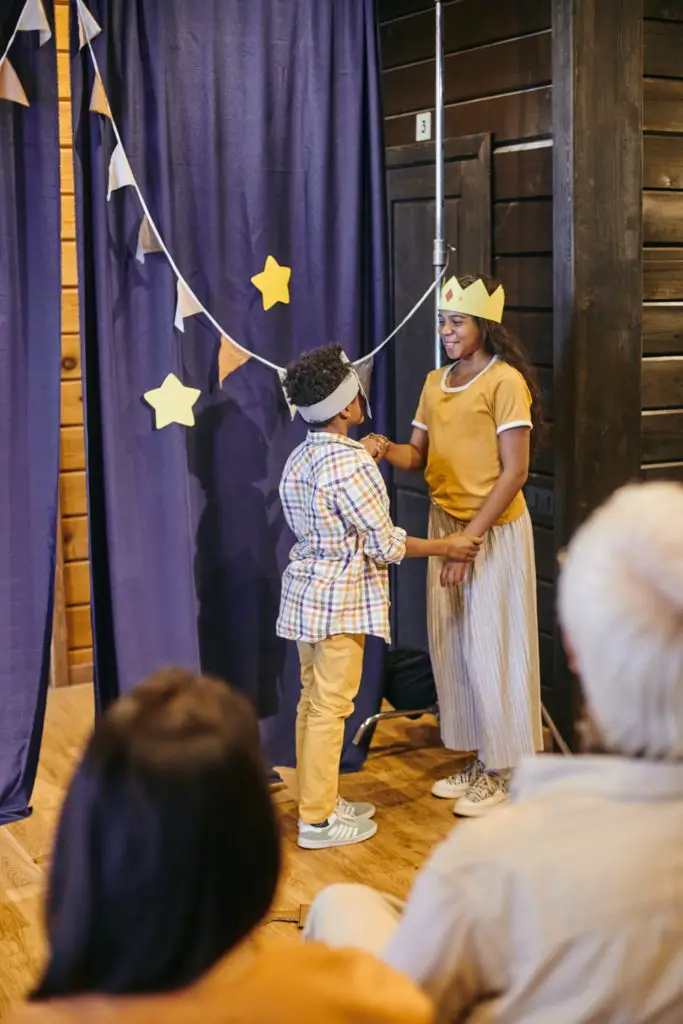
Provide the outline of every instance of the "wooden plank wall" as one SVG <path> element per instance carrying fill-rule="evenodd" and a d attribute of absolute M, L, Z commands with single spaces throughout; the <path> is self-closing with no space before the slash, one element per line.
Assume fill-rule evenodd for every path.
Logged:
<path fill-rule="evenodd" d="M 445 137 L 491 132 L 493 147 L 493 237 L 494 271 L 504 284 L 507 296 L 506 321 L 528 347 L 539 374 L 549 423 L 548 442 L 535 461 L 528 494 L 536 541 L 542 669 L 544 687 L 552 687 L 555 622 L 554 599 L 555 564 L 553 541 L 553 487 L 552 192 L 551 103 L 551 0 L 453 0 L 444 5 L 445 47 Z M 386 145 L 391 146 L 415 142 L 415 113 L 434 109 L 434 6 L 431 0 L 378 0 L 382 57 Z"/>
<path fill-rule="evenodd" d="M 72 136 L 69 60 L 69 0 L 55 0 L 59 92 L 62 219 L 62 372 L 61 394 L 62 404 L 60 439 L 60 526 L 63 555 L 63 580 L 68 670 L 68 680 L 71 684 L 91 682 L 93 660 L 90 618 L 90 581 L 89 572 L 81 361 L 79 331 Z"/>
<path fill-rule="evenodd" d="M 644 168 L 643 221 L 644 232 L 643 275 L 642 460 L 645 479 L 665 478 L 683 481 L 683 0 L 645 0 L 644 51 Z"/>

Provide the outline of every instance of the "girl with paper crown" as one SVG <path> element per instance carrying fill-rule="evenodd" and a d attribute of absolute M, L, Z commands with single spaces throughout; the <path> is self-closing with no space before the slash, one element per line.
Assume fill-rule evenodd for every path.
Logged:
<path fill-rule="evenodd" d="M 430 651 L 439 699 L 442 737 L 448 749 L 476 752 L 464 769 L 434 784 L 434 796 L 457 799 L 454 814 L 477 817 L 507 800 L 510 771 L 523 756 L 542 749 L 535 570 L 532 526 L 522 490 L 528 476 L 532 430 L 540 433 L 542 418 L 539 388 L 522 347 L 502 324 L 504 293 L 502 286 L 488 278 L 451 278 L 442 288 L 438 328 L 450 363 L 427 376 L 414 420 L 410 444 L 398 445 L 377 437 L 377 455 L 384 455 L 396 469 L 424 471 L 431 495 L 430 536 L 438 538 L 458 530 L 467 536 L 485 536 L 483 545 L 471 566 L 432 557 L 428 574 L 428 624 Z"/>

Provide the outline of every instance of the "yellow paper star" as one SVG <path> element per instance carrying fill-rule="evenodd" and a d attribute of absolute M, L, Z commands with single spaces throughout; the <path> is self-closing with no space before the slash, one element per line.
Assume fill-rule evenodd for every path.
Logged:
<path fill-rule="evenodd" d="M 201 394 L 200 390 L 184 386 L 172 372 L 165 379 L 160 387 L 144 393 L 143 398 L 155 410 L 155 421 L 156 429 L 161 429 L 170 424 L 176 423 L 190 427 L 195 425 L 193 407 Z"/>
<path fill-rule="evenodd" d="M 269 255 L 266 260 L 265 266 L 263 271 L 251 278 L 252 283 L 262 293 L 264 310 L 268 310 L 278 302 L 288 304 L 290 300 L 289 293 L 289 283 L 291 276 L 291 268 L 284 266 L 280 266 L 275 258 Z"/>

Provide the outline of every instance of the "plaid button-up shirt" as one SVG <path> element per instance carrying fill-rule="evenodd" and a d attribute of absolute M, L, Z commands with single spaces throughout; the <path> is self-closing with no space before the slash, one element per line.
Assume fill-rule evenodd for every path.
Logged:
<path fill-rule="evenodd" d="M 388 577 L 387 564 L 401 562 L 405 555 L 406 531 L 394 526 L 389 513 L 389 499 L 383 479 L 373 459 L 362 445 L 343 436 L 320 431 L 309 433 L 307 440 L 293 452 L 285 468 L 280 487 L 280 495 L 287 522 L 297 539 L 290 555 L 290 562 L 283 576 L 281 604 L 277 630 L 280 637 L 313 643 L 341 633 L 376 635 L 390 643 Z"/>

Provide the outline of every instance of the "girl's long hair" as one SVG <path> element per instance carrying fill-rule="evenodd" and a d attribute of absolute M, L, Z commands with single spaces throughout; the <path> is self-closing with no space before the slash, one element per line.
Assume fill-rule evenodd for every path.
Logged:
<path fill-rule="evenodd" d="M 532 398 L 531 417 L 534 429 L 532 433 L 532 449 L 535 453 L 542 444 L 545 433 L 545 423 L 542 406 L 542 397 L 537 375 L 521 342 L 502 324 L 474 316 L 486 350 L 514 368 L 524 377 Z M 500 286 L 497 280 L 487 275 L 482 275 L 478 278 L 469 275 L 459 278 L 459 283 L 465 288 L 481 278 L 490 295 Z"/>

